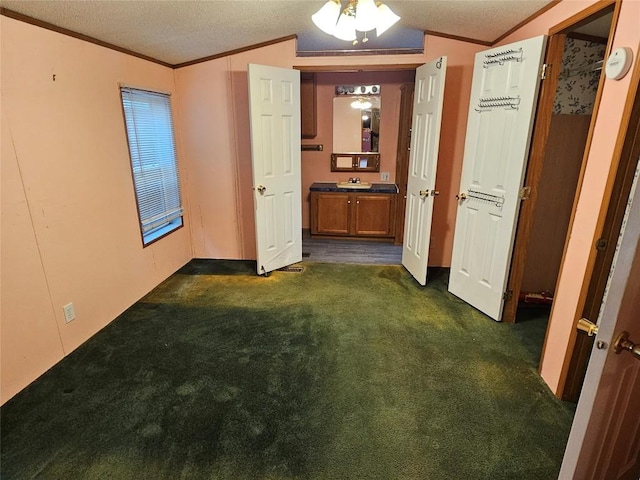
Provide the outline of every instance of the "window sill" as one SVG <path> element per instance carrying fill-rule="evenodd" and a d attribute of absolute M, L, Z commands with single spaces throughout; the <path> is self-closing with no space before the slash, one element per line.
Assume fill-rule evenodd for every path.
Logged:
<path fill-rule="evenodd" d="M 147 233 L 143 235 L 143 247 L 146 247 L 155 242 L 175 231 L 183 226 L 183 221 L 182 217 L 180 217 L 165 225 Z"/>

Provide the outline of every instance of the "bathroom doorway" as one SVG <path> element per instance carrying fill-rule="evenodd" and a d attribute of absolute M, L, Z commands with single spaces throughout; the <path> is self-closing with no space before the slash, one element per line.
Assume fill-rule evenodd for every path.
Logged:
<path fill-rule="evenodd" d="M 315 112 L 316 123 L 314 135 L 303 139 L 302 168 L 303 232 L 303 260 L 342 263 L 369 263 L 401 265 L 401 245 L 394 245 L 394 236 L 382 239 L 372 237 L 372 241 L 355 238 L 329 238 L 310 235 L 311 219 L 310 188 L 314 182 L 340 182 L 356 176 L 360 178 L 362 182 L 399 184 L 396 175 L 396 153 L 399 128 L 401 88 L 406 84 L 414 81 L 416 65 L 409 65 L 392 66 L 393 70 L 381 70 L 379 66 L 358 67 L 359 72 L 337 66 L 328 71 L 321 69 L 314 71 L 308 67 L 303 70 L 304 75 L 313 74 L 316 107 Z M 333 152 L 333 126 L 334 122 L 333 101 L 336 96 L 336 87 L 343 85 L 380 85 L 380 121 L 379 140 L 380 170 L 375 172 L 331 172 L 330 159 Z M 404 208 L 404 197 L 397 194 L 396 211 L 400 202 Z"/>

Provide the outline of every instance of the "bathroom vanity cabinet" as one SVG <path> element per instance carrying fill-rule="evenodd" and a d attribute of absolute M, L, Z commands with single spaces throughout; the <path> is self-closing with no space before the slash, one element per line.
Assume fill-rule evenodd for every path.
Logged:
<path fill-rule="evenodd" d="M 393 240 L 395 232 L 394 212 L 397 193 L 396 185 L 382 184 L 373 184 L 371 189 L 361 191 L 335 187 L 336 184 L 320 184 L 326 186 L 313 188 L 319 184 L 313 184 L 311 190 L 311 234 L 342 237 L 357 237 L 361 239 L 384 239 Z"/>

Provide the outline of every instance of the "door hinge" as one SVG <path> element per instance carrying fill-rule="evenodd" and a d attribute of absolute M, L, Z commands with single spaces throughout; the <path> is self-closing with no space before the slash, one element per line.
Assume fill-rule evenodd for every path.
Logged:
<path fill-rule="evenodd" d="M 526 187 L 522 187 L 519 192 L 519 199 L 523 200 L 527 200 L 530 198 L 531 188 L 532 187 L 527 186 Z"/>
<path fill-rule="evenodd" d="M 603 238 L 601 238 L 596 241 L 595 246 L 598 251 L 602 251 L 606 250 L 608 243 L 607 239 Z"/>
<path fill-rule="evenodd" d="M 513 297 L 513 290 L 506 290 L 503 294 L 502 298 L 504 301 L 508 301 L 512 299 Z"/>
<path fill-rule="evenodd" d="M 540 78 L 542 80 L 546 79 L 547 73 L 547 69 L 550 69 L 552 65 L 553 64 L 547 64 L 545 63 L 541 65 Z"/>

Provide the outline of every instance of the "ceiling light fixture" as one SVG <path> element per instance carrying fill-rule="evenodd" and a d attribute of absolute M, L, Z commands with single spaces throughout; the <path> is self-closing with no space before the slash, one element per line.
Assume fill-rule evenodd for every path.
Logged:
<path fill-rule="evenodd" d="M 342 10 L 342 4 L 340 0 L 329 0 L 311 17 L 314 24 L 324 32 L 342 40 L 352 41 L 355 46 L 358 42 L 356 31 L 364 32 L 363 44 L 368 41 L 367 32 L 376 29 L 376 35 L 380 36 L 400 19 L 389 7 L 379 2 L 375 3 L 374 0 L 349 0 L 348 6 Z"/>

